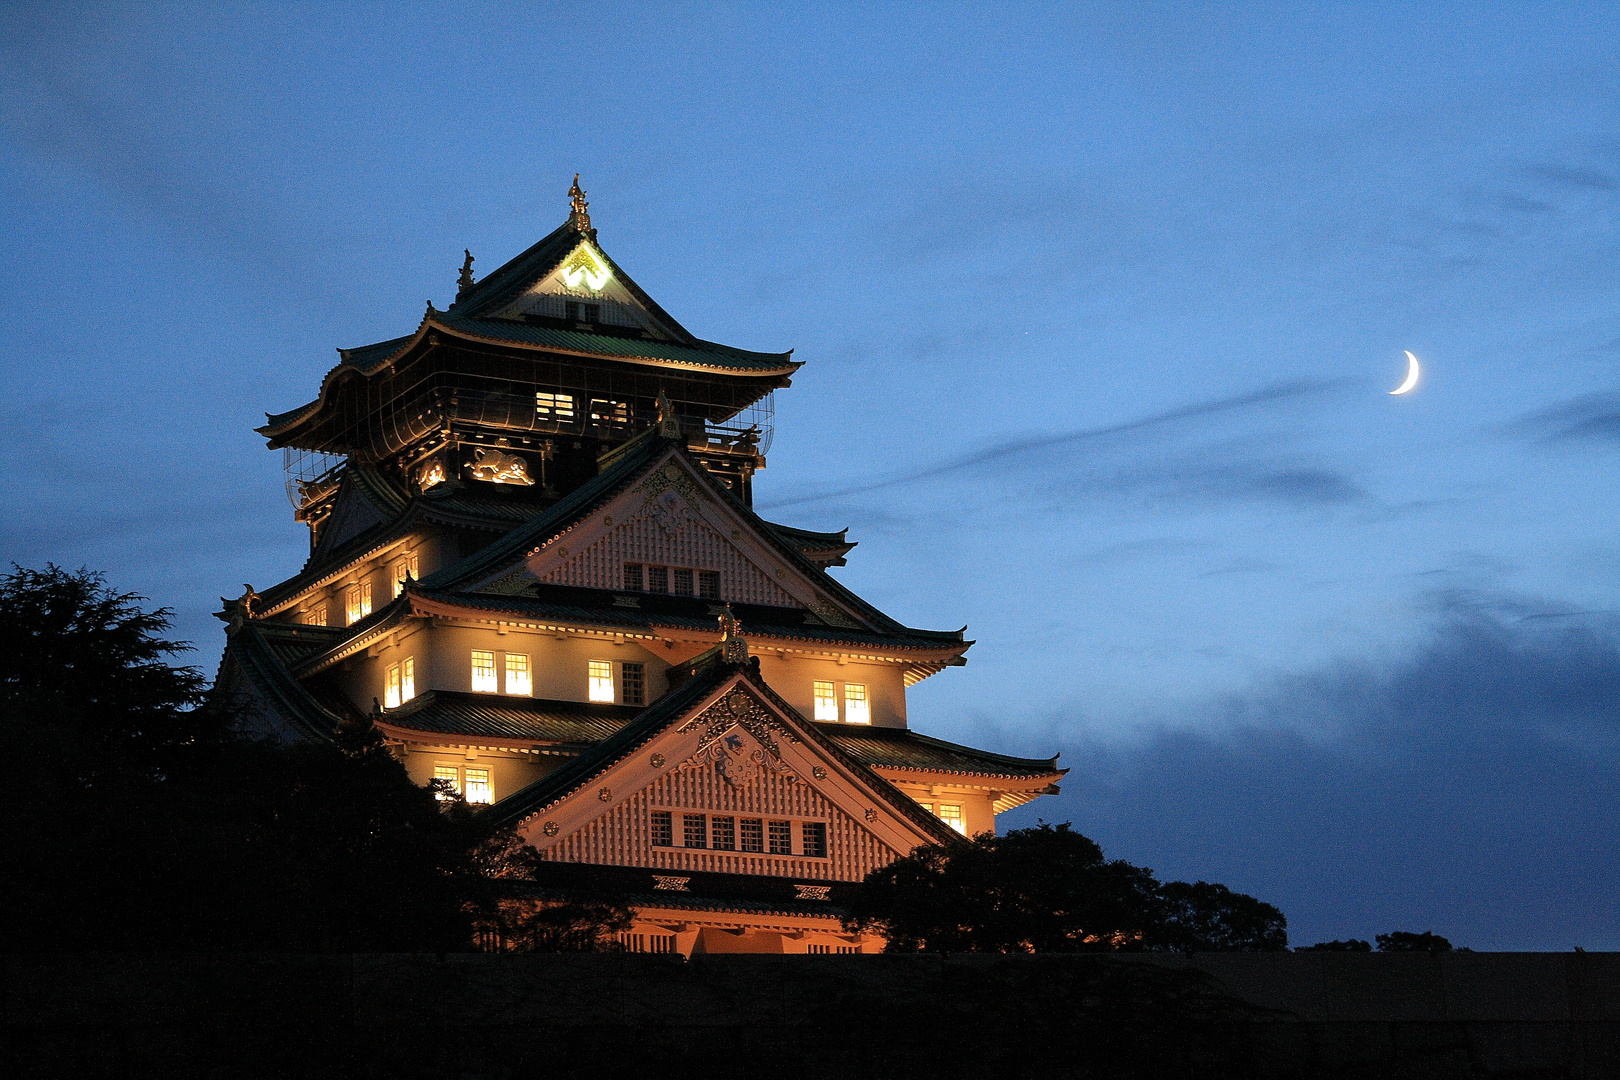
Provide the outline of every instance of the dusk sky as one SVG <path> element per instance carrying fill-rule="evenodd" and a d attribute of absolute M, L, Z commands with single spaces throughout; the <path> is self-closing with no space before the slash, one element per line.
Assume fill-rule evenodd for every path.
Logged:
<path fill-rule="evenodd" d="M 283 492 L 282 460 L 252 428 L 314 397 L 336 351 L 414 331 L 427 300 L 448 306 L 466 247 L 484 275 L 562 223 L 577 171 L 604 250 L 695 335 L 751 350 L 793 350 L 805 367 L 776 399 L 776 435 L 755 498 L 767 518 L 859 541 L 839 579 L 909 626 L 969 630 L 969 663 L 912 688 L 909 719 L 921 732 L 1010 753 L 1064 756 L 1064 793 L 1002 817 L 1003 827 L 1069 819 L 1109 851 L 1168 877 L 1217 880 L 1281 906 L 1294 943 L 1430 929 L 1475 949 L 1620 949 L 1620 370 L 1620 10 L 1613 4 L 1441 5 L 1403 5 L 705 6 L 7 5 L 0 9 L 0 418 L 0 558 L 87 567 L 168 607 L 210 676 L 224 643 L 217 598 L 291 577 L 309 550 Z M 1421 383 L 1398 398 L 1407 349 L 1423 364 Z"/>

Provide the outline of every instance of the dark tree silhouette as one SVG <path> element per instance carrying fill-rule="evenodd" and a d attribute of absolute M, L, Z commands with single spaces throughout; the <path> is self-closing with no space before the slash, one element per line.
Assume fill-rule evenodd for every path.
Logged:
<path fill-rule="evenodd" d="M 1099 845 L 1065 825 L 1042 825 L 997 836 L 985 834 L 961 844 L 926 846 L 866 877 L 850 904 L 846 925 L 850 930 L 882 933 L 890 951 L 1062 952 L 1128 950 L 1272 950 L 1286 948 L 1286 919 L 1276 908 L 1213 883 L 1159 883 L 1149 869 L 1105 858 Z"/>
<path fill-rule="evenodd" d="M 1295 952 L 1318 951 L 1372 952 L 1372 945 L 1367 941 L 1355 939 L 1337 940 L 1316 943 L 1309 946 L 1300 946 L 1295 948 Z"/>
<path fill-rule="evenodd" d="M 1415 933 L 1397 931 L 1387 934 L 1376 935 L 1377 949 L 1381 952 L 1403 952 L 1410 951 L 1445 952 L 1453 951 L 1453 946 L 1449 940 L 1432 932 Z"/>

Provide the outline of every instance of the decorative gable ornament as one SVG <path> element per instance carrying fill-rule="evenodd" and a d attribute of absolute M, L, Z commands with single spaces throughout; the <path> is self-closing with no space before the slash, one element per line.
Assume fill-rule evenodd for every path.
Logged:
<path fill-rule="evenodd" d="M 586 287 L 592 292 L 600 292 L 612 276 L 611 268 L 602 257 L 598 255 L 588 243 L 582 241 L 560 265 L 559 272 L 563 282 L 570 288 Z"/>

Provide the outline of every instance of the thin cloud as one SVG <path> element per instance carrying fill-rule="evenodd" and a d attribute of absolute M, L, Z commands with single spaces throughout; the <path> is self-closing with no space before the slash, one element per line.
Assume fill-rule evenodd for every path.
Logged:
<path fill-rule="evenodd" d="M 762 509 L 772 510 L 854 496 L 968 471 L 1019 457 L 1070 447 L 1091 441 L 1150 430 L 1187 420 L 1211 416 L 1278 402 L 1320 395 L 1346 385 L 1350 380 L 1294 380 L 1280 383 L 1249 393 L 1174 409 L 1124 423 L 1061 433 L 1008 440 L 934 466 L 847 487 L 785 498 L 763 505 Z M 1286 486 L 1286 481 L 1279 481 L 1279 489 Z"/>
<path fill-rule="evenodd" d="M 1550 407 L 1527 414 L 1510 427 L 1510 431 L 1543 442 L 1595 441 L 1604 442 L 1620 442 L 1620 392 L 1604 391 L 1584 395 Z"/>

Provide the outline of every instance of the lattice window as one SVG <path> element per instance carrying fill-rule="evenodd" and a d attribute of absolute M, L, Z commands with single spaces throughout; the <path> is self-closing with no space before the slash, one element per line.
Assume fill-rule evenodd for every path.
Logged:
<path fill-rule="evenodd" d="M 684 846 L 688 848 L 704 848 L 708 847 L 707 838 L 707 819 L 705 815 L 699 814 L 684 814 L 683 822 Z"/>
<path fill-rule="evenodd" d="M 673 592 L 678 595 L 688 596 L 693 595 L 693 570 L 684 568 L 677 568 L 672 571 Z"/>
<path fill-rule="evenodd" d="M 698 571 L 698 594 L 701 598 L 710 599 L 720 599 L 720 574 L 716 571 Z"/>
<path fill-rule="evenodd" d="M 669 847 L 673 846 L 672 812 L 666 811 L 652 811 L 651 816 L 651 837 L 653 846 Z"/>
<path fill-rule="evenodd" d="M 593 702 L 614 703 L 615 693 L 612 665 L 610 661 L 592 660 L 588 662 L 589 700 Z"/>
<path fill-rule="evenodd" d="M 531 696 L 532 692 L 532 683 L 528 654 L 507 652 L 505 656 L 505 679 L 506 691 L 507 695 Z"/>
<path fill-rule="evenodd" d="M 818 680 L 813 682 L 814 705 L 814 719 L 818 721 L 835 722 L 839 719 L 837 703 L 832 682 Z"/>
<path fill-rule="evenodd" d="M 740 839 L 740 850 L 744 852 L 764 852 L 764 832 L 762 819 L 750 819 L 746 818 L 739 821 Z"/>
<path fill-rule="evenodd" d="M 372 584 L 368 581 L 350 586 L 347 592 L 347 607 L 348 623 L 351 625 L 370 615 L 372 611 Z"/>
<path fill-rule="evenodd" d="M 792 821 L 770 821 L 768 830 L 769 844 L 769 852 L 773 854 L 792 855 Z"/>
<path fill-rule="evenodd" d="M 940 820 L 959 833 L 965 835 L 966 831 L 962 811 L 962 806 L 958 804 L 942 804 L 938 806 L 936 813 Z"/>
<path fill-rule="evenodd" d="M 646 566 L 647 591 L 654 593 L 665 593 L 669 592 L 668 583 L 668 568 L 663 566 Z"/>
<path fill-rule="evenodd" d="M 397 708 L 401 703 L 401 667 L 398 663 L 387 667 L 384 696 L 384 707 L 390 709 Z"/>
<path fill-rule="evenodd" d="M 729 816 L 716 816 L 711 819 L 712 837 L 712 847 L 716 850 L 732 851 L 736 849 L 736 818 Z"/>
<path fill-rule="evenodd" d="M 419 571 L 419 556 L 413 552 L 396 562 L 394 569 L 394 588 L 393 595 L 397 598 L 404 590 L 406 579 L 418 580 L 420 576 Z"/>
<path fill-rule="evenodd" d="M 536 408 L 537 416 L 544 420 L 571 421 L 576 417 L 574 395 L 563 393 L 545 392 L 536 392 Z"/>
<path fill-rule="evenodd" d="M 861 683 L 845 683 L 844 690 L 845 722 L 857 724 L 870 724 L 870 713 L 866 685 Z"/>
<path fill-rule="evenodd" d="M 803 822 L 802 827 L 803 856 L 815 858 L 827 858 L 827 827 L 825 822 Z"/>
<path fill-rule="evenodd" d="M 306 616 L 306 624 L 316 626 L 324 626 L 328 625 L 328 608 L 324 603 L 311 609 Z"/>
<path fill-rule="evenodd" d="M 434 768 L 434 779 L 440 781 L 446 781 L 449 790 L 440 792 L 438 796 L 440 800 L 447 800 L 460 791 L 460 780 L 459 769 L 454 766 L 439 765 Z"/>
<path fill-rule="evenodd" d="M 645 664 L 638 662 L 623 662 L 621 666 L 621 677 L 622 681 L 621 694 L 623 704 L 639 706 L 645 704 Z"/>
<path fill-rule="evenodd" d="M 407 657 L 401 663 L 401 688 L 400 697 L 402 703 L 412 700 L 416 695 L 414 675 L 414 657 Z"/>
<path fill-rule="evenodd" d="M 493 800 L 489 769 L 467 768 L 465 772 L 465 785 L 464 792 L 466 801 L 470 804 L 490 804 Z"/>
<path fill-rule="evenodd" d="M 471 689 L 476 692 L 496 693 L 498 689 L 494 653 L 486 650 L 471 650 Z"/>
<path fill-rule="evenodd" d="M 644 586 L 643 568 L 641 564 L 633 563 L 625 563 L 623 567 L 623 588 L 627 591 L 642 591 Z"/>

